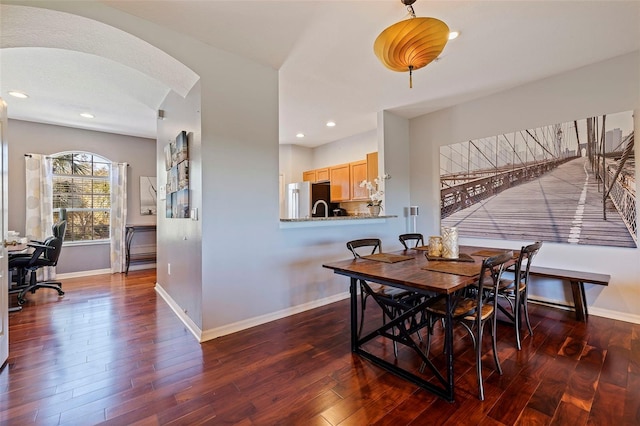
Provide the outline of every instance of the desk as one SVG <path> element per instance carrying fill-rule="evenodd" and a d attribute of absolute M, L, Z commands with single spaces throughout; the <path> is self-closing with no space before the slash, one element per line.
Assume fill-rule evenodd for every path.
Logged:
<path fill-rule="evenodd" d="M 454 293 L 472 284 L 477 280 L 477 276 L 461 275 L 425 270 L 429 263 L 423 251 L 411 249 L 394 253 L 414 257 L 412 259 L 394 263 L 387 263 L 364 259 L 355 259 L 325 263 L 323 267 L 331 269 L 337 274 L 350 277 L 351 351 L 383 368 L 432 392 L 448 401 L 454 401 L 453 338 L 453 322 L 451 316 L 454 300 Z M 414 306 L 403 309 L 404 313 L 363 337 L 358 337 L 357 293 L 359 280 L 404 289 L 427 296 L 424 301 Z M 446 299 L 448 315 L 445 324 L 445 353 L 446 371 L 442 372 L 428 359 L 412 336 L 423 324 L 405 325 L 407 320 L 416 318 L 424 309 L 442 298 Z M 428 381 L 424 375 L 420 376 L 399 365 L 400 361 L 392 363 L 375 355 L 363 348 L 364 344 L 378 336 L 388 338 L 413 349 L 430 370 L 436 381 Z M 496 251 L 501 249 L 488 249 L 480 247 L 460 246 L 460 252 L 471 255 L 482 250 Z M 365 285 L 365 291 L 384 309 L 390 309 Z M 479 274 L 484 257 L 472 256 Z M 397 336 L 393 331 L 394 327 L 400 332 Z M 465 269 L 469 268 L 470 263 L 465 263 Z"/>
<path fill-rule="evenodd" d="M 156 233 L 156 225 L 126 225 L 126 260 L 125 275 L 127 275 L 131 263 L 137 263 L 156 262 L 156 251 L 151 251 L 131 254 L 131 246 L 134 235 L 138 232 L 151 232 Z"/>

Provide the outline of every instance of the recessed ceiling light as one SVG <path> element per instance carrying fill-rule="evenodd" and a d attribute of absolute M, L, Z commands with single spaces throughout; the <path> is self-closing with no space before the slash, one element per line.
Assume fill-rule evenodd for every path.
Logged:
<path fill-rule="evenodd" d="M 8 94 L 12 96 L 17 98 L 24 99 L 29 97 L 28 95 L 22 92 L 16 91 L 9 91 Z"/>
<path fill-rule="evenodd" d="M 82 113 L 80 113 L 80 117 L 81 116 L 85 118 L 87 118 L 91 119 L 96 117 L 93 114 L 85 112 Z"/>
<path fill-rule="evenodd" d="M 336 123 L 332 121 L 328 121 L 326 124 L 327 127 L 333 127 L 337 124 Z"/>
<path fill-rule="evenodd" d="M 453 40 L 457 38 L 460 34 L 460 32 L 458 31 L 451 31 L 448 38 L 449 40 Z"/>
<path fill-rule="evenodd" d="M 305 135 L 302 133 L 297 133 L 296 136 L 298 138 L 304 138 Z"/>

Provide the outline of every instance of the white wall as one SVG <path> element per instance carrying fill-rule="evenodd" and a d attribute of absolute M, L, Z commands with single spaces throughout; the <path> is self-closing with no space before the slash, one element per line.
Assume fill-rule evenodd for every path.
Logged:
<path fill-rule="evenodd" d="M 313 169 L 337 165 L 352 162 L 366 160 L 366 154 L 378 151 L 378 143 L 376 130 L 371 131 L 359 134 L 319 146 L 313 149 Z"/>
<path fill-rule="evenodd" d="M 28 153 L 53 154 L 66 151 L 84 151 L 94 153 L 116 162 L 129 162 L 127 187 L 128 195 L 127 212 L 129 224 L 155 224 L 156 216 L 140 216 L 139 180 L 141 176 L 156 176 L 155 147 L 155 140 L 31 122 L 16 120 L 8 120 L 9 182 L 9 200 L 8 221 L 9 229 L 16 230 L 24 234 L 25 224 L 25 167 L 24 154 Z M 61 253 L 57 268 L 57 273 L 67 273 L 106 269 L 110 268 L 109 244 L 102 243 L 78 246 L 65 246 Z"/>
<path fill-rule="evenodd" d="M 635 133 L 640 129 L 638 114 L 640 107 L 640 54 L 635 52 L 529 84 L 510 90 L 413 119 L 410 123 L 411 153 L 411 203 L 424 206 L 419 217 L 420 227 L 431 234 L 439 234 L 439 146 L 483 137 L 603 114 L 635 110 Z M 587 285 L 587 299 L 592 313 L 640 322 L 640 249 L 546 243 L 536 261 L 537 265 L 606 273 L 612 276 L 609 287 Z M 556 283 L 546 280 L 536 280 L 532 288 L 532 294 L 554 299 L 571 298 L 568 288 L 559 289 Z M 462 239 L 463 243 L 520 248 L 521 241 L 503 242 L 494 240 Z M 639 170 L 636 164 L 636 176 L 640 176 Z"/>
<path fill-rule="evenodd" d="M 314 149 L 295 145 L 288 144 L 279 146 L 279 173 L 284 176 L 284 184 L 303 181 L 302 176 L 304 171 L 314 169 L 313 162 Z"/>
<path fill-rule="evenodd" d="M 189 163 L 189 201 L 191 209 L 197 209 L 197 221 L 192 218 L 166 218 L 166 198 L 159 201 L 157 235 L 158 246 L 157 255 L 157 283 L 170 295 L 174 302 L 198 327 L 202 326 L 202 217 L 202 155 L 201 113 L 201 90 L 200 83 L 196 83 L 185 99 L 171 91 L 160 107 L 165 111 L 165 119 L 158 121 L 158 136 L 155 154 L 157 162 L 158 183 L 166 188 L 167 176 L 164 149 L 182 131 L 187 131 L 187 139 Z"/>

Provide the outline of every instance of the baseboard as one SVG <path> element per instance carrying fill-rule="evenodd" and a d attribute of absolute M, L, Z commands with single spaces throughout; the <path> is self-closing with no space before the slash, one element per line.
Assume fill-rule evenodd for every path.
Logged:
<path fill-rule="evenodd" d="M 240 321 L 204 331 L 202 335 L 202 342 L 233 333 L 249 328 L 287 317 L 299 313 L 313 309 L 349 298 L 349 292 L 344 292 L 335 295 L 274 312 Z"/>
<path fill-rule="evenodd" d="M 80 277 L 97 275 L 106 274 L 111 274 L 111 270 L 109 268 L 105 269 L 102 269 L 72 272 L 68 273 L 64 273 L 56 274 L 56 279 L 61 279 L 76 278 Z M 141 270 L 148 269 L 155 269 L 156 265 L 154 264 L 147 264 L 143 265 L 130 265 L 129 271 Z"/>
<path fill-rule="evenodd" d="M 202 337 L 202 332 L 200 328 L 185 314 L 183 310 L 163 288 L 156 282 L 155 290 L 158 294 L 164 300 L 183 323 L 199 342 L 203 342 Z"/>
<path fill-rule="evenodd" d="M 588 309 L 590 315 L 602 317 L 636 324 L 640 324 L 640 315 L 624 313 L 617 311 L 610 310 L 589 306 Z M 575 311 L 574 305 L 567 305 L 565 301 L 537 297 L 533 298 L 529 297 L 528 300 L 531 303 L 538 304 L 564 310 Z"/>
<path fill-rule="evenodd" d="M 589 315 L 592 315 L 612 319 L 636 324 L 640 324 L 640 315 L 631 314 L 623 313 L 616 311 L 593 307 L 588 307 Z"/>
<path fill-rule="evenodd" d="M 97 269 L 99 270 L 79 271 L 75 272 L 67 273 L 56 274 L 56 279 L 62 279 L 75 278 L 89 276 L 107 274 L 111 273 L 111 269 Z"/>

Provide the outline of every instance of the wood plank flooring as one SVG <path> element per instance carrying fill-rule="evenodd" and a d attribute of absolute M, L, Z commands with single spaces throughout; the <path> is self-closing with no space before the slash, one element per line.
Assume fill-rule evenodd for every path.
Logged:
<path fill-rule="evenodd" d="M 349 344 L 349 308 L 347 300 L 199 344 L 154 291 L 155 274 L 136 270 L 127 277 L 121 274 L 69 279 L 64 281 L 65 297 L 59 299 L 54 291 L 43 289 L 29 295 L 23 311 L 10 314 L 10 358 L 0 373 L 0 425 L 91 425 L 96 424 L 119 425 L 441 425 L 640 425 L 640 325 L 591 316 L 587 324 L 574 321 L 572 312 L 531 305 L 533 336 L 524 331 L 523 350 L 515 350 L 513 328 L 499 324 L 499 355 L 504 373 L 501 377 L 494 370 L 488 339 L 484 369 L 486 401 L 477 400 L 473 353 L 464 334 L 458 329 L 455 346 L 457 387 L 455 403 L 449 403 L 351 354 Z M 371 306 L 366 312 L 370 321 L 381 321 Z M 413 356 L 401 348 L 399 357 L 405 361 Z M 438 347 L 437 335 L 431 353 Z M 380 349 L 391 351 L 390 344 Z"/>

